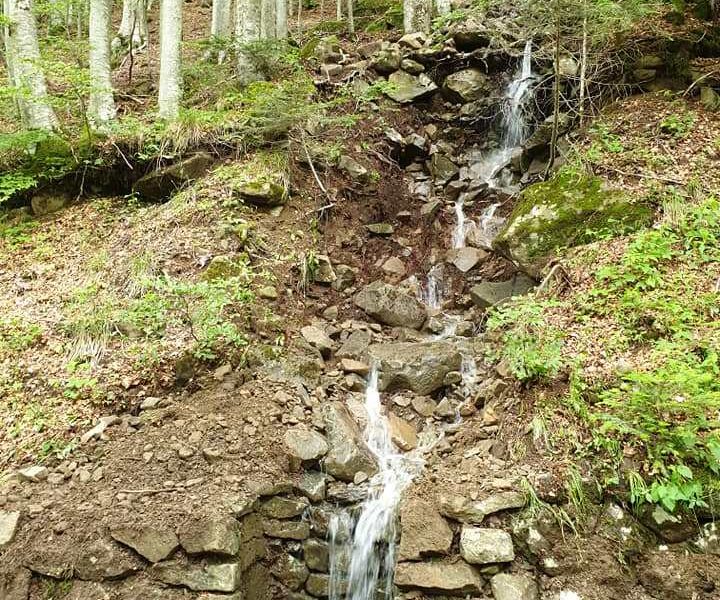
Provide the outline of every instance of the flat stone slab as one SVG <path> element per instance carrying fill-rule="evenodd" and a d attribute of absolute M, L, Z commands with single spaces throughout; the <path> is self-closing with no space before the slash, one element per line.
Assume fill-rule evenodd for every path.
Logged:
<path fill-rule="evenodd" d="M 14 511 L 10 512 L 6 511 L 0 511 L 0 550 L 4 550 L 13 540 L 18 529 L 20 518 L 20 512 Z"/>
<path fill-rule="evenodd" d="M 433 562 L 408 562 L 398 564 L 395 573 L 395 584 L 401 589 L 417 589 L 433 593 L 457 595 L 480 593 L 483 585 L 482 579 L 472 566 L 461 562 L 457 563 Z"/>

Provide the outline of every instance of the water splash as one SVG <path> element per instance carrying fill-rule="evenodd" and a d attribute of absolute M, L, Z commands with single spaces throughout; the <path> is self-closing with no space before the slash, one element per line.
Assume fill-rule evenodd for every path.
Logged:
<path fill-rule="evenodd" d="M 344 528 L 349 529 L 347 512 L 334 515 L 330 523 L 331 579 L 330 600 L 370 600 L 375 598 L 378 590 L 389 600 L 392 596 L 392 586 L 395 564 L 396 542 L 396 513 L 403 492 L 424 466 L 423 452 L 428 448 L 424 445 L 413 453 L 403 454 L 397 451 L 391 440 L 388 421 L 383 414 L 378 387 L 378 367 L 373 365 L 367 382 L 365 405 L 367 412 L 366 443 L 378 461 L 379 472 L 371 479 L 368 497 L 362 506 L 354 526 L 354 530 L 349 548 L 337 543 L 337 536 Z M 343 553 L 350 559 L 346 583 L 343 579 L 342 559 Z M 343 597 L 343 588 L 346 584 L 347 590 Z"/>
<path fill-rule="evenodd" d="M 428 272 L 425 285 L 420 289 L 419 298 L 430 310 L 441 310 L 444 299 L 444 266 L 440 263 L 432 267 Z"/>
<path fill-rule="evenodd" d="M 452 244 L 455 249 L 463 248 L 465 246 L 467 229 L 466 218 L 464 211 L 464 203 L 462 199 L 462 195 L 461 194 L 455 203 L 456 224 L 453 231 Z"/>

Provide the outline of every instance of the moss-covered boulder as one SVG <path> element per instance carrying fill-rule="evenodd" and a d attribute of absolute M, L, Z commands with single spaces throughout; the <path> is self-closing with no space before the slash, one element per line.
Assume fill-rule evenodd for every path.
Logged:
<path fill-rule="evenodd" d="M 216 170 L 213 174 L 213 180 L 220 184 L 229 198 L 237 199 L 245 203 L 263 207 L 271 207 L 284 204 L 289 196 L 288 158 L 286 154 L 281 152 L 258 152 L 245 162 L 226 165 Z"/>
<path fill-rule="evenodd" d="M 591 242 L 601 236 L 624 234 L 651 223 L 654 213 L 648 205 L 634 202 L 621 190 L 605 188 L 600 178 L 587 176 L 572 170 L 566 170 L 557 174 L 552 180 L 532 185 L 523 191 L 517 205 L 503 229 L 493 243 L 494 249 L 514 262 L 531 277 L 539 278 L 544 267 L 553 256 L 558 248 L 575 246 Z"/>
<path fill-rule="evenodd" d="M 202 177 L 210 168 L 214 160 L 210 154 L 205 152 L 198 152 L 180 161 L 153 171 L 140 178 L 133 186 L 133 191 L 142 199 L 148 201 L 161 201 L 169 199 L 174 193 L 191 182 Z"/>

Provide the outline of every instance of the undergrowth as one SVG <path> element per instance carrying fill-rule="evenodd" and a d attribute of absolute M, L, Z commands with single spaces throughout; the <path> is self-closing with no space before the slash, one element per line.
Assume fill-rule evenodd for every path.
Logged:
<path fill-rule="evenodd" d="M 567 301 L 542 301 L 529 295 L 493 311 L 487 328 L 501 332 L 501 358 L 506 360 L 511 372 L 522 382 L 551 380 L 565 367 L 571 368 L 568 394 L 555 402 L 554 410 L 569 411 L 581 422 L 578 440 L 589 437 L 590 443 L 577 443 L 572 451 L 578 461 L 590 460 L 605 488 L 625 495 L 633 504 L 658 503 L 670 511 L 706 506 L 720 474 L 720 361 L 717 350 L 720 337 L 718 286 L 720 271 L 720 202 L 713 197 L 694 204 L 686 203 L 657 228 L 643 230 L 630 236 L 621 255 L 602 257 L 588 287 L 571 295 Z M 583 370 L 583 356 L 576 356 L 576 364 L 568 365 L 564 358 L 568 332 L 597 356 L 612 357 L 621 341 L 632 357 L 611 376 L 597 380 Z M 600 336 L 588 323 L 607 323 L 607 333 Z M 560 306 L 568 326 L 559 330 L 556 309 Z"/>

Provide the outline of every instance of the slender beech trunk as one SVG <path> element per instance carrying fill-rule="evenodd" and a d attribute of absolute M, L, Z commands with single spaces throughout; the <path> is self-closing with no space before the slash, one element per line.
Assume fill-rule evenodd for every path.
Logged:
<path fill-rule="evenodd" d="M 111 47 L 116 51 L 122 48 L 143 48 L 147 42 L 148 27 L 147 24 L 147 0 L 123 0 L 121 22 L 116 37 L 113 39 Z"/>
<path fill-rule="evenodd" d="M 582 48 L 581 52 L 580 71 L 579 94 L 579 104 L 578 111 L 580 124 L 582 125 L 584 120 L 585 112 L 586 81 L 587 71 L 588 45 L 588 22 L 587 15 L 585 15 L 583 21 Z"/>
<path fill-rule="evenodd" d="M 101 128 L 116 117 L 116 111 L 113 96 L 111 76 L 110 53 L 110 25 L 112 0 L 91 0 L 90 4 L 89 25 L 89 69 L 93 87 L 90 96 L 88 108 L 90 123 L 97 128 Z"/>
<path fill-rule="evenodd" d="M 261 8 L 260 33 L 260 40 L 270 40 L 276 38 L 276 16 L 275 12 L 276 6 L 276 0 L 260 0 Z"/>
<path fill-rule="evenodd" d="M 341 21 L 343 17 L 342 8 L 342 0 L 336 0 L 336 19 L 337 21 Z"/>
<path fill-rule="evenodd" d="M 246 49 L 246 45 L 260 40 L 261 20 L 261 0 L 236 0 L 235 33 L 238 50 L 238 78 L 242 86 L 259 79 L 256 68 L 251 56 Z"/>
<path fill-rule="evenodd" d="M 435 0 L 435 9 L 437 14 L 441 16 L 451 13 L 452 8 L 450 0 Z"/>
<path fill-rule="evenodd" d="M 353 34 L 355 30 L 354 17 L 353 4 L 353 0 L 347 0 L 346 4 L 347 18 L 347 26 L 349 34 Z"/>
<path fill-rule="evenodd" d="M 560 103 L 560 89 L 561 81 L 560 72 L 561 50 L 561 28 L 559 19 L 555 27 L 555 38 L 554 75 L 553 104 L 553 116 L 552 131 L 549 151 L 550 153 L 544 176 L 547 180 L 557 155 L 557 143 L 559 135 Z"/>
<path fill-rule="evenodd" d="M 232 5 L 231 0 L 213 0 L 212 6 L 211 29 L 211 36 L 223 39 L 229 38 L 231 34 L 231 13 Z"/>
<path fill-rule="evenodd" d="M 183 0 L 161 0 L 160 9 L 160 62 L 159 95 L 158 103 L 160 117 L 166 119 L 173 120 L 178 117 L 182 92 L 181 56 L 182 14 Z"/>
<path fill-rule="evenodd" d="M 405 33 L 412 33 L 420 31 L 428 33 L 430 30 L 432 10 L 431 0 L 403 0 L 404 26 Z"/>
<path fill-rule="evenodd" d="M 54 111 L 50 105 L 45 76 L 42 70 L 37 30 L 32 0 L 8 0 L 7 5 L 10 22 L 8 55 L 15 86 L 21 91 L 17 99 L 26 128 L 51 130 L 55 129 L 58 123 Z"/>
<path fill-rule="evenodd" d="M 276 36 L 280 39 L 285 39 L 288 34 L 288 0 L 276 0 L 275 12 L 276 14 Z"/>

